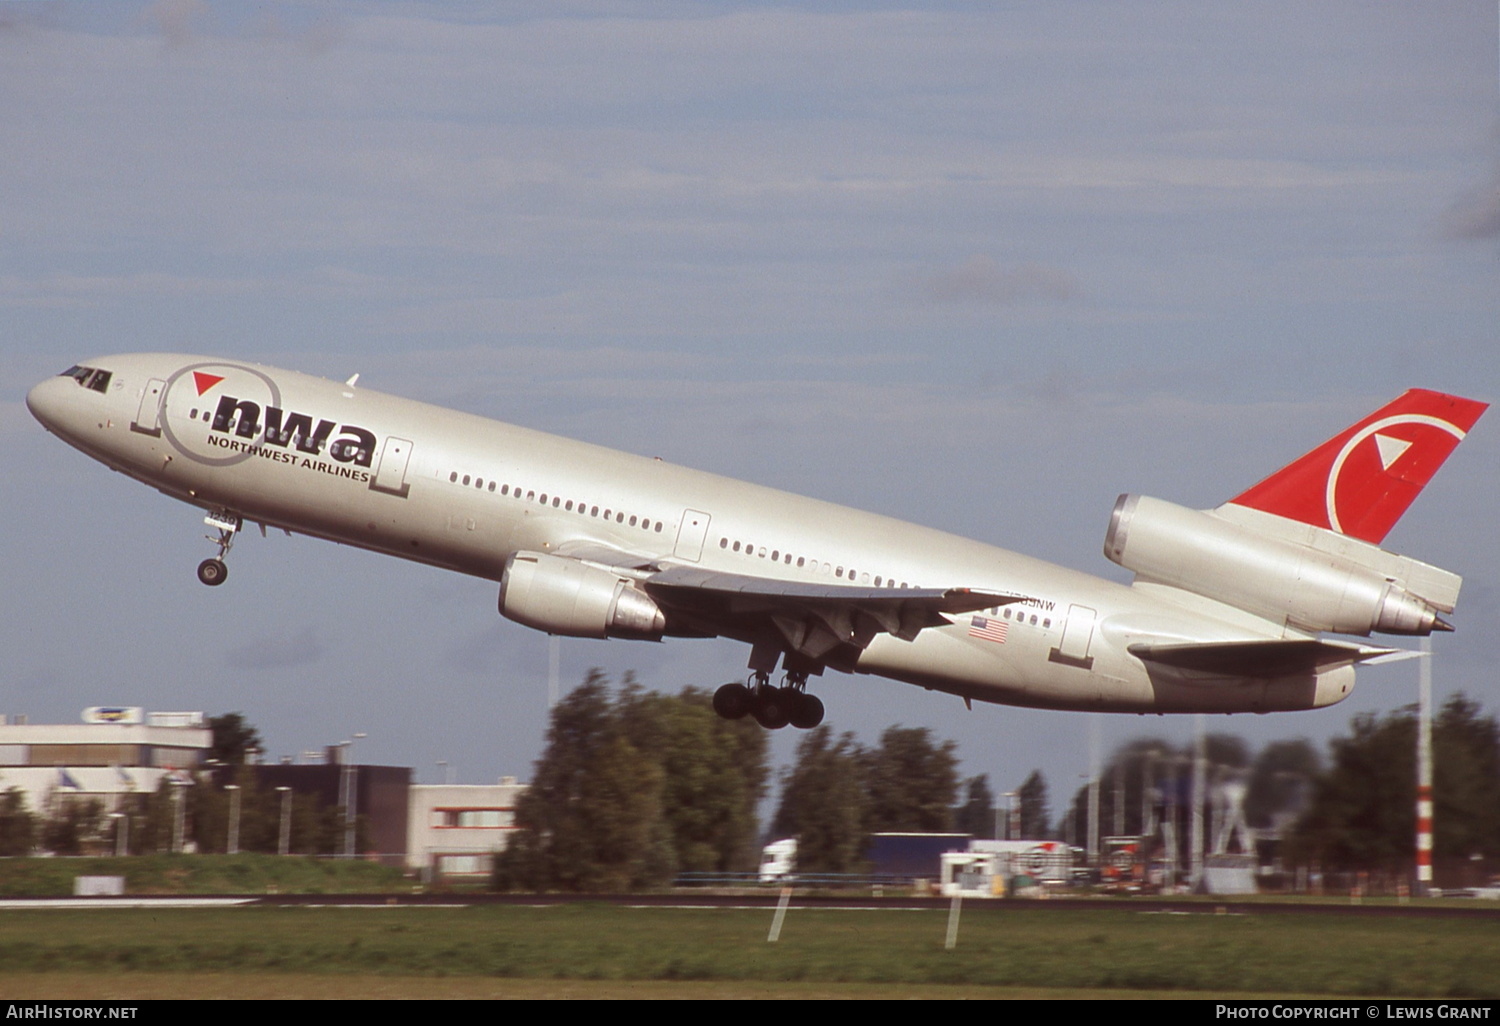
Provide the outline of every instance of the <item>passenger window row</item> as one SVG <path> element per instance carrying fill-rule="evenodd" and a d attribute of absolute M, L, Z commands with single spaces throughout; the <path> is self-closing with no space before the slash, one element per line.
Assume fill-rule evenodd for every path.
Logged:
<path fill-rule="evenodd" d="M 986 612 L 992 616 L 1001 616 L 1009 621 L 1012 617 L 1017 624 L 1028 624 L 1028 616 L 1024 610 L 1014 609 L 1010 606 L 992 608 Z M 1038 625 L 1038 614 L 1032 613 L 1029 617 L 1029 625 L 1034 626 Z M 1046 629 L 1051 627 L 1051 617 L 1041 619 L 1041 626 Z"/>
<path fill-rule="evenodd" d="M 868 572 L 861 578 L 855 569 L 823 562 L 803 556 L 795 557 L 789 552 L 773 549 L 769 553 L 769 559 L 773 562 L 809 569 L 814 572 L 826 574 L 832 572 L 835 577 L 852 582 L 871 583 Z M 721 536 L 718 547 L 725 550 L 766 559 L 768 555 L 766 547 Z M 878 575 L 872 580 L 876 588 L 907 589 L 912 586 L 904 581 L 899 583 L 893 578 Z"/>
<path fill-rule="evenodd" d="M 498 492 L 500 496 L 512 498 L 590 517 L 602 519 L 656 533 L 664 533 L 664 522 L 621 511 L 601 507 L 543 492 L 539 495 L 533 490 L 524 491 L 518 486 L 512 486 L 489 479 L 453 471 L 449 477 L 450 482 L 490 493 Z"/>

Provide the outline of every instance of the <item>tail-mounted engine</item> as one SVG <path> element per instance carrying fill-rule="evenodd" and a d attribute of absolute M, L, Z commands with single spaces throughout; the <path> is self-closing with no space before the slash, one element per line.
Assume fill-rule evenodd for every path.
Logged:
<path fill-rule="evenodd" d="M 655 601 L 617 574 L 568 558 L 536 552 L 518 552 L 509 558 L 501 579 L 499 595 L 499 613 L 532 628 L 559 635 L 600 639 L 610 637 L 659 640 L 665 628 L 665 617 Z"/>
<path fill-rule="evenodd" d="M 1452 628 L 1437 616 L 1454 608 L 1461 580 L 1458 576 L 1353 538 L 1258 511 L 1229 506 L 1208 514 L 1144 496 L 1122 495 L 1113 510 L 1104 546 L 1106 557 L 1137 574 L 1137 580 L 1173 586 L 1302 630 L 1367 635 L 1373 632 L 1419 635 Z"/>

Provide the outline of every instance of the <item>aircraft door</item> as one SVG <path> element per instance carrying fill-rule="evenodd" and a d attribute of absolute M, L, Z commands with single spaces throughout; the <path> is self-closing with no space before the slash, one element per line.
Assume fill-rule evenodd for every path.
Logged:
<path fill-rule="evenodd" d="M 1061 640 L 1058 646 L 1049 653 L 1049 660 L 1091 669 L 1093 660 L 1089 653 L 1097 615 L 1094 609 L 1079 605 L 1070 605 Z"/>
<path fill-rule="evenodd" d="M 702 550 L 711 518 L 706 512 L 688 509 L 683 512 L 674 550 L 674 556 L 689 561 L 696 562 L 701 558 Z"/>
<path fill-rule="evenodd" d="M 369 487 L 373 490 L 381 491 L 404 498 L 409 493 L 409 485 L 405 479 L 413 444 L 410 440 L 388 436 L 383 445 L 377 466 Z"/>
<path fill-rule="evenodd" d="M 143 392 L 136 417 L 131 426 L 132 431 L 157 437 L 161 435 L 160 417 L 162 396 L 165 388 L 165 380 L 153 378 L 149 380 Z"/>

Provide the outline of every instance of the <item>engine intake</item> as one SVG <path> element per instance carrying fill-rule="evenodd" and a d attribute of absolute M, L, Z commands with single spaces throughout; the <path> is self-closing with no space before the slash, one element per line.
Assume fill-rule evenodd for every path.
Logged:
<path fill-rule="evenodd" d="M 599 639 L 609 637 L 660 640 L 665 628 L 665 616 L 655 602 L 628 580 L 616 574 L 573 559 L 535 552 L 519 552 L 507 559 L 499 591 L 499 612 L 509 619 L 552 634 Z"/>

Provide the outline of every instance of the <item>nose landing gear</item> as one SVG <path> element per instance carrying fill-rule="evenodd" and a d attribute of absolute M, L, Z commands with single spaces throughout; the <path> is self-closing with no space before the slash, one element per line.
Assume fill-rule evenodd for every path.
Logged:
<path fill-rule="evenodd" d="M 239 516 L 226 512 L 211 511 L 204 517 L 204 522 L 217 530 L 217 536 L 207 535 L 208 540 L 217 543 L 219 551 L 217 556 L 202 561 L 197 568 L 198 579 L 205 585 L 216 586 L 222 584 L 227 577 L 227 566 L 223 559 L 232 546 L 235 534 L 241 529 L 242 521 Z"/>

